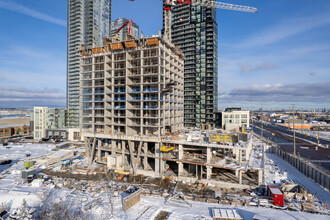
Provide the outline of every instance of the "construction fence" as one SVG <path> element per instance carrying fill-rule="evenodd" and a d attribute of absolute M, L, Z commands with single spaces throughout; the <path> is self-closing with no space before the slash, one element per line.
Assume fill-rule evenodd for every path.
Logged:
<path fill-rule="evenodd" d="M 319 168 L 315 165 L 302 158 L 298 157 L 295 157 L 291 154 L 284 151 L 276 146 L 273 145 L 273 146 L 268 149 L 271 153 L 275 154 L 279 157 L 286 161 L 306 176 L 311 179 L 316 183 L 327 191 L 329 192 L 330 190 L 330 174 L 323 170 Z"/>

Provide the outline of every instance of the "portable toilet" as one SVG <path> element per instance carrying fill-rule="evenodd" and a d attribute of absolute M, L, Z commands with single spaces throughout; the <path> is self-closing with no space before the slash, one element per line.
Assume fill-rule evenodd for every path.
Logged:
<path fill-rule="evenodd" d="M 282 206 L 284 205 L 284 196 L 281 190 L 276 186 L 272 185 L 268 185 L 267 187 L 267 191 L 268 197 L 269 195 L 272 199 L 272 203 L 273 205 Z"/>

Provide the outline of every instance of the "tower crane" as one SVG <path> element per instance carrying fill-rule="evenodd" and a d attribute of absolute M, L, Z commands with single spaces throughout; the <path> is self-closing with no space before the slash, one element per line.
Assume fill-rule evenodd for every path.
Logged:
<path fill-rule="evenodd" d="M 248 6 L 239 5 L 221 2 L 219 2 L 216 0 L 162 0 L 165 4 L 164 11 L 164 37 L 171 41 L 171 28 L 172 24 L 171 20 L 172 16 L 172 7 L 176 5 L 196 5 L 215 8 L 221 9 L 238 11 L 245 12 L 255 13 L 258 11 L 257 8 L 252 7 Z M 129 1 L 133 1 L 135 0 L 131 0 Z"/>

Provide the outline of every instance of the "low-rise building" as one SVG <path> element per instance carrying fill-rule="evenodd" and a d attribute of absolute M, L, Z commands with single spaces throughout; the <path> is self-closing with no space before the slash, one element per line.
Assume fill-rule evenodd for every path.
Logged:
<path fill-rule="evenodd" d="M 29 134 L 30 130 L 30 128 L 29 124 L 20 124 L 16 125 L 0 125 L 0 137 L 10 137 L 14 135 L 20 135 Z"/>
<path fill-rule="evenodd" d="M 241 108 L 226 108 L 225 110 L 218 113 L 217 120 L 217 127 L 223 129 L 227 130 L 236 129 L 240 127 L 250 127 L 250 111 L 242 111 Z"/>
<path fill-rule="evenodd" d="M 34 115 L 33 113 L 34 126 L 33 133 L 34 139 L 51 138 L 56 136 L 64 138 L 68 137 L 67 136 L 67 132 L 65 131 L 67 127 L 68 123 L 68 109 L 62 108 L 58 108 L 38 107 L 34 107 Z M 59 133 L 59 130 L 61 130 L 61 133 Z"/>

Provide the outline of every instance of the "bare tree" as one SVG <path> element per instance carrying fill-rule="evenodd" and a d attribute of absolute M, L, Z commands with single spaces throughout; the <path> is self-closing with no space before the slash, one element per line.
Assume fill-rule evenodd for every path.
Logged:
<path fill-rule="evenodd" d="M 56 202 L 51 199 L 51 196 L 47 195 L 43 201 L 42 201 L 39 214 L 39 219 L 45 219 L 60 220 L 64 220 L 68 219 L 73 220 L 77 220 L 86 219 L 86 216 L 81 207 L 77 207 L 77 203 L 71 204 L 64 200 L 65 201 Z"/>

